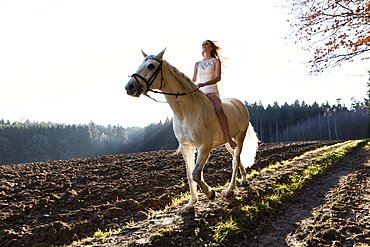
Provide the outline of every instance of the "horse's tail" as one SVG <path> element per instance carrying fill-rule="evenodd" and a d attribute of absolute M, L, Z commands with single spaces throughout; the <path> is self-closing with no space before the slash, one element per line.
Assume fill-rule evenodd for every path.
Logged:
<path fill-rule="evenodd" d="M 258 142 L 259 142 L 257 135 L 251 123 L 249 121 L 249 124 L 243 145 L 243 152 L 241 152 L 241 160 L 245 168 L 248 168 L 253 166 L 258 146 Z"/>

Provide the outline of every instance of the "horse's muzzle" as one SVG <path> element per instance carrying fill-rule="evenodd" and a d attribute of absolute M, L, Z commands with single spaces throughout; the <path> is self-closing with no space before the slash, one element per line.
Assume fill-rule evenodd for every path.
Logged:
<path fill-rule="evenodd" d="M 134 96 L 135 97 L 139 97 L 142 91 L 142 86 L 138 84 L 134 83 L 130 81 L 130 82 L 127 83 L 125 88 L 128 95 Z"/>

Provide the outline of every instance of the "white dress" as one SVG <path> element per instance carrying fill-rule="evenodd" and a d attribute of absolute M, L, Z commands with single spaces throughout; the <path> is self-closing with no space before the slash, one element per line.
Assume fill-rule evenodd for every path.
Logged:
<path fill-rule="evenodd" d="M 207 60 L 203 60 L 199 62 L 198 69 L 198 73 L 200 82 L 204 82 L 209 80 L 213 78 L 215 75 L 215 66 L 216 58 L 214 58 Z M 207 85 L 203 87 L 200 88 L 201 91 L 207 95 L 207 94 L 214 93 L 219 94 L 217 84 L 210 84 L 212 85 Z"/>

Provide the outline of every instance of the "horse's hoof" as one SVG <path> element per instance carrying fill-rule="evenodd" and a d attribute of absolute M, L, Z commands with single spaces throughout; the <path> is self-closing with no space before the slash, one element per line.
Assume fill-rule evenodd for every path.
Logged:
<path fill-rule="evenodd" d="M 212 193 L 210 197 L 209 198 L 210 200 L 214 200 L 216 196 L 216 194 L 214 190 L 212 190 Z"/>
<path fill-rule="evenodd" d="M 185 207 L 182 213 L 182 215 L 186 216 L 190 216 L 195 214 L 195 210 L 194 207 Z"/>
<path fill-rule="evenodd" d="M 227 191 L 225 195 L 228 199 L 229 198 L 233 196 L 234 195 L 233 191 L 229 192 L 231 191 Z"/>
<path fill-rule="evenodd" d="M 247 187 L 247 185 L 248 185 L 246 181 L 241 181 L 240 185 L 243 187 Z"/>

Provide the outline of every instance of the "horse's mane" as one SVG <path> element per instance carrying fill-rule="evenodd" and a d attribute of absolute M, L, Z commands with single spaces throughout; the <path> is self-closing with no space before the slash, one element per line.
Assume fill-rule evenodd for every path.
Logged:
<path fill-rule="evenodd" d="M 167 67 L 171 74 L 175 76 L 178 80 L 182 81 L 182 83 L 181 84 L 184 90 L 189 90 L 189 88 L 185 88 L 184 86 L 189 86 L 190 88 L 190 90 L 196 90 L 197 88 L 197 87 L 194 83 L 190 78 L 180 71 L 175 67 L 168 63 L 167 61 L 163 60 L 162 60 L 163 62 Z"/>

